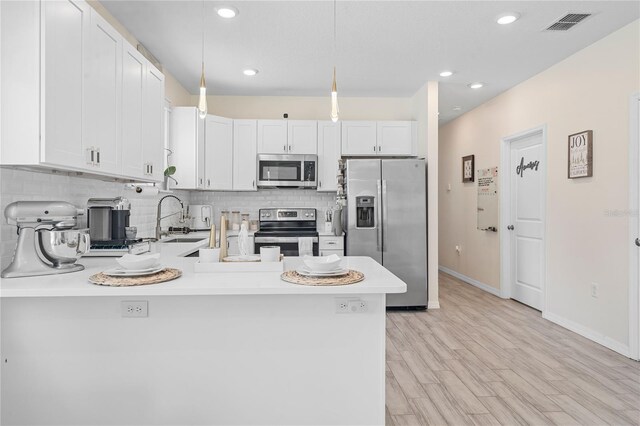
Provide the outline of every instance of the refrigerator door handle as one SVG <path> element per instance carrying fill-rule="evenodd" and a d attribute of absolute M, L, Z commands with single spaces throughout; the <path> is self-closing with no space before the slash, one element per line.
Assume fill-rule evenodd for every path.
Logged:
<path fill-rule="evenodd" d="M 376 209 L 376 235 L 377 251 L 383 251 L 382 242 L 382 220 L 381 209 L 382 203 L 381 199 L 382 197 L 381 180 L 377 180 L 377 202 L 375 207 Z"/>
<path fill-rule="evenodd" d="M 385 231 L 387 227 L 388 216 L 387 195 L 387 181 L 383 179 L 382 184 L 382 207 L 383 205 L 382 218 L 383 222 L 382 223 L 381 237 L 382 241 L 382 251 L 387 251 L 385 235 Z"/>

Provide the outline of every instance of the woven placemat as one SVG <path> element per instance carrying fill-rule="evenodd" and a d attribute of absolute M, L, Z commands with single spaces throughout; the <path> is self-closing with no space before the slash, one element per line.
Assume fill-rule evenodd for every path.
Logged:
<path fill-rule="evenodd" d="M 364 280 L 364 273 L 355 270 L 351 270 L 345 275 L 334 277 L 310 277 L 301 275 L 293 270 L 282 272 L 281 279 L 287 282 L 304 285 L 315 286 L 336 286 L 353 284 Z"/>
<path fill-rule="evenodd" d="M 154 274 L 143 276 L 121 277 L 114 277 L 101 273 L 95 274 L 89 277 L 89 281 L 93 284 L 107 286 L 131 286 L 155 284 L 173 280 L 181 276 L 182 272 L 181 270 L 172 268 L 166 268 L 161 271 Z"/>

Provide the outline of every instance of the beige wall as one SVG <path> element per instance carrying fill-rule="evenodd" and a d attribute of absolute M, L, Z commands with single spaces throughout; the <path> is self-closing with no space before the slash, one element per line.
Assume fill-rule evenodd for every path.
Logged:
<path fill-rule="evenodd" d="M 629 217 L 606 215 L 609 210 L 627 210 L 629 206 L 628 181 L 629 97 L 640 89 L 639 21 L 635 21 L 441 128 L 440 133 L 440 189 L 439 202 L 440 224 L 440 265 L 444 266 L 495 288 L 499 288 L 499 234 L 476 230 L 476 185 L 461 183 L 461 156 L 475 154 L 476 168 L 499 166 L 501 138 L 541 125 L 547 125 L 548 163 L 546 244 L 547 252 L 547 314 L 622 352 L 628 344 Z M 567 179 L 567 135 L 589 129 L 594 131 L 594 177 L 574 180 Z M 600 285 L 600 298 L 590 297 L 590 285 L 593 281 Z M 454 248 L 458 244 L 462 246 L 462 253 L 457 255 Z"/>
<path fill-rule="evenodd" d="M 207 96 L 209 114 L 232 118 L 281 119 L 284 113 L 289 113 L 289 119 L 329 120 L 330 107 L 330 93 L 328 91 L 327 96 L 311 97 L 281 96 Z M 411 98 L 355 98 L 339 97 L 340 116 L 341 120 L 411 120 L 413 116 Z M 198 97 L 194 95 L 192 99 L 192 105 L 196 105 Z"/>
<path fill-rule="evenodd" d="M 191 95 L 170 73 L 167 69 L 162 69 L 163 73 L 165 76 L 165 98 L 171 102 L 172 106 L 187 106 L 191 105 Z M 89 4 L 133 46 L 138 46 L 138 41 L 120 22 L 116 20 L 104 6 L 98 0 L 87 0 Z"/>

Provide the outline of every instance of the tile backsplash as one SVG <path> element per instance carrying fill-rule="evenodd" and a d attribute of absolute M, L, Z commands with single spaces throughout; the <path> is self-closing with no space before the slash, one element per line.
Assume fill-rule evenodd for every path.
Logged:
<path fill-rule="evenodd" d="M 88 198 L 104 198 L 122 196 L 128 198 L 131 203 L 130 225 L 138 227 L 138 237 L 153 237 L 155 233 L 157 203 L 161 195 L 142 198 L 132 190 L 126 189 L 124 183 L 119 182 L 107 181 L 79 176 L 72 176 L 62 173 L 38 172 L 5 168 L 0 168 L 1 195 L 0 200 L 0 245 L 1 265 L 3 269 L 11 262 L 17 238 L 16 227 L 12 225 L 8 225 L 4 216 L 4 210 L 7 205 L 15 201 L 31 201 L 44 200 L 69 202 L 86 211 L 87 202 Z M 168 214 L 181 208 L 175 199 L 168 199 L 163 204 L 163 214 Z M 174 191 L 174 195 L 178 196 L 185 204 L 189 203 L 189 191 Z M 176 222 L 177 216 L 163 220 L 163 227 Z M 86 227 L 86 214 L 79 218 L 78 227 Z"/>
<path fill-rule="evenodd" d="M 231 211 L 237 211 L 250 214 L 250 219 L 258 219 L 258 209 L 263 208 L 279 207 L 284 208 L 305 207 L 317 209 L 317 217 L 319 221 L 324 221 L 324 212 L 335 205 L 336 196 L 332 193 L 322 193 L 309 189 L 263 189 L 256 192 L 209 192 L 199 191 L 190 193 L 190 204 L 209 204 L 213 205 L 215 223 L 219 223 L 220 212 L 224 210 Z"/>
<path fill-rule="evenodd" d="M 131 210 L 130 225 L 138 227 L 138 237 L 153 237 L 155 232 L 157 202 L 161 196 L 141 197 L 132 190 L 126 189 L 123 183 L 71 175 L 63 173 L 40 172 L 7 168 L 0 168 L 0 254 L 1 260 L 0 265 L 3 270 L 10 263 L 14 252 L 17 236 L 15 227 L 7 224 L 4 214 L 5 207 L 14 201 L 43 200 L 67 201 L 86 211 L 88 198 L 101 198 L 122 196 L 131 200 Z M 251 219 L 257 219 L 259 208 L 278 207 L 306 207 L 318 209 L 318 221 L 323 220 L 325 210 L 335 204 L 335 193 L 319 193 L 314 190 L 294 189 L 281 189 L 277 190 L 260 190 L 256 192 L 211 192 L 174 190 L 174 194 L 186 204 L 213 204 L 215 223 L 219 223 L 221 210 L 235 210 L 250 214 Z M 168 198 L 163 205 L 163 214 L 168 214 L 179 209 L 178 201 Z M 177 224 L 177 215 L 164 220 L 162 224 L 164 229 L 171 224 Z M 79 218 L 78 227 L 86 227 L 86 214 Z"/>

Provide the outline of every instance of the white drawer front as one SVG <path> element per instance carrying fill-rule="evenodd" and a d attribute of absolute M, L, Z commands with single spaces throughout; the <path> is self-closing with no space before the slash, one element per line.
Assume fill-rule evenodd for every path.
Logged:
<path fill-rule="evenodd" d="M 319 248 L 320 250 L 324 249 L 329 250 L 342 250 L 344 247 L 344 238 L 340 236 L 341 237 L 335 236 L 320 236 L 319 241 Z"/>

